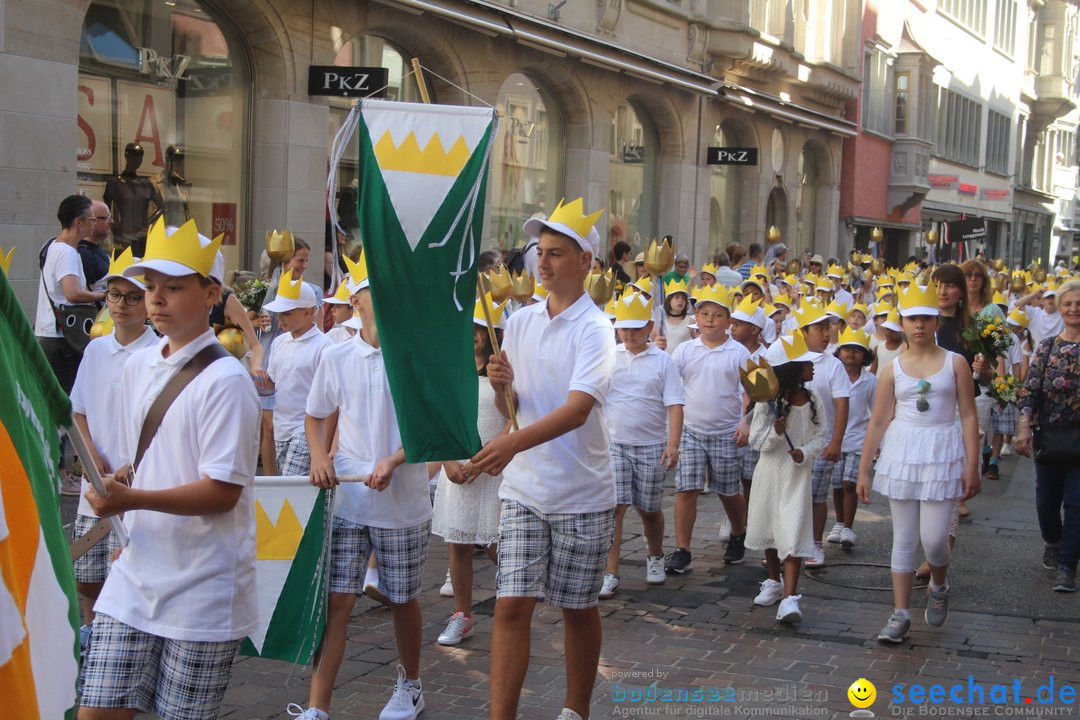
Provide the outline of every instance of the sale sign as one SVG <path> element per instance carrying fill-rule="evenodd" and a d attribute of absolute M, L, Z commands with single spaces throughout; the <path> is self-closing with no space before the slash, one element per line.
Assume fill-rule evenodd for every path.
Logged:
<path fill-rule="evenodd" d="M 237 213 L 236 203 L 212 203 L 212 237 L 216 238 L 219 235 L 224 235 L 222 246 L 231 246 L 237 243 L 236 237 L 237 225 L 236 219 Z"/>

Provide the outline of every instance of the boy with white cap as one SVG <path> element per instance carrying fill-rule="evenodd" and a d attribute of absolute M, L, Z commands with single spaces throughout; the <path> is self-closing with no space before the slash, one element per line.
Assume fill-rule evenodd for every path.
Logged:
<path fill-rule="evenodd" d="M 273 420 L 277 469 L 282 476 L 307 476 L 310 469 L 310 454 L 304 433 L 304 419 L 308 393 L 323 351 L 334 343 L 316 325 L 314 318 L 317 301 L 315 292 L 300 278 L 294 280 L 290 269 L 281 274 L 276 298 L 264 306 L 265 310 L 276 314 L 277 323 L 282 332 L 271 344 L 267 371 L 276 396 Z"/>
<path fill-rule="evenodd" d="M 489 361 L 488 374 L 500 413 L 509 415 L 504 391 L 511 390 L 520 429 L 494 438 L 465 467 L 466 476 L 503 474 L 496 604 L 491 653 L 490 715 L 494 720 L 514 719 L 528 666 L 531 619 L 537 600 L 545 599 L 563 611 L 567 690 L 560 720 L 587 718 L 602 645 L 602 630 L 597 600 L 613 535 L 615 486 L 609 453 L 609 439 L 602 412 L 615 362 L 615 343 L 610 322 L 584 291 L 584 280 L 601 248 L 595 225 L 603 211 L 586 214 L 580 198 L 569 203 L 560 202 L 548 219 L 533 218 L 525 223 L 525 233 L 538 237 L 538 279 L 549 293 L 544 301 L 520 309 L 508 319 L 502 353 Z"/>
<path fill-rule="evenodd" d="M 144 298 L 145 287 L 139 279 L 123 277 L 122 272 L 135 261 L 130 246 L 112 260 L 102 281 L 106 289 L 105 298 L 113 324 L 113 332 L 90 341 L 86 348 L 74 382 L 71 397 L 74 419 L 86 439 L 95 464 L 102 476 L 122 466 L 119 448 L 121 429 L 118 421 L 126 411 L 119 403 L 124 366 L 134 352 L 157 343 L 158 337 L 145 323 L 147 314 Z M 108 572 L 110 557 L 119 546 L 115 533 L 110 532 L 106 541 L 99 542 L 74 561 L 78 593 L 90 602 L 83 607 L 84 626 L 81 632 L 84 650 L 89 641 L 92 603 L 97 599 Z M 98 519 L 85 496 L 80 498 L 72 539 L 77 540 L 92 529 Z M 81 493 L 86 493 L 90 486 L 84 478 Z"/>
<path fill-rule="evenodd" d="M 252 496 L 261 415 L 254 385 L 246 369 L 222 348 L 207 320 L 220 295 L 224 262 L 219 251 L 222 237 L 211 241 L 199 234 L 193 220 L 169 234 L 159 220 L 148 232 L 145 258 L 122 271 L 125 277 L 144 276 L 148 314 L 164 338 L 130 356 L 124 370 L 118 404 L 129 412 L 111 419 L 121 427 L 118 462 L 135 463 L 104 477 L 106 498 L 89 489 L 86 496 L 95 512 L 104 517 L 123 512 L 131 542 L 112 566 L 95 608 L 94 639 L 85 658 L 81 716 L 82 720 L 129 720 L 136 710 L 152 711 L 165 720 L 216 718 L 241 641 L 256 628 L 254 511 Z M 140 459 L 140 432 L 159 394 L 184 370 L 197 372 L 176 396 Z M 119 480 L 130 478 L 131 488 Z"/>
<path fill-rule="evenodd" d="M 342 342 L 351 338 L 356 332 L 345 324 L 354 317 L 354 312 L 350 299 L 349 284 L 344 278 L 339 284 L 338 288 L 334 295 L 325 299 L 324 304 L 328 306 L 334 325 L 326 332 L 326 336 L 334 343 Z"/>
<path fill-rule="evenodd" d="M 616 301 L 614 326 L 622 343 L 616 347 L 615 367 L 604 415 L 611 439 L 610 452 L 615 478 L 617 499 L 614 539 L 599 597 L 603 599 L 612 597 L 620 585 L 619 559 L 623 516 L 631 504 L 638 508 L 647 544 L 646 583 L 661 584 L 666 580 L 662 548 L 663 532 L 662 495 L 665 472 L 677 465 L 682 428 L 684 396 L 681 378 L 670 356 L 649 340 L 653 325 L 648 302 L 640 293 L 629 292 Z"/>

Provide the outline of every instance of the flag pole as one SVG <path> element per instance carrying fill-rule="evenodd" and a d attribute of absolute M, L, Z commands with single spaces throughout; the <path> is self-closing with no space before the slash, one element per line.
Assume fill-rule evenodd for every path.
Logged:
<path fill-rule="evenodd" d="M 485 291 L 482 274 L 477 273 L 477 290 L 487 326 L 489 337 L 495 355 L 500 354 L 500 349 L 491 312 L 487 298 L 488 293 Z M 505 402 L 513 430 L 517 432 L 519 428 L 516 416 L 516 409 L 513 400 L 513 394 L 509 385 L 503 388 Z"/>
<path fill-rule="evenodd" d="M 89 448 L 88 442 L 77 423 L 73 421 L 70 427 L 66 428 L 65 431 L 71 441 L 76 453 L 82 461 L 83 470 L 87 480 L 93 487 L 96 493 L 103 498 L 107 496 L 108 492 L 104 486 L 102 479 Z M 117 536 L 121 547 L 127 547 L 129 540 L 129 535 L 118 514 L 104 519 L 109 523 Z"/>

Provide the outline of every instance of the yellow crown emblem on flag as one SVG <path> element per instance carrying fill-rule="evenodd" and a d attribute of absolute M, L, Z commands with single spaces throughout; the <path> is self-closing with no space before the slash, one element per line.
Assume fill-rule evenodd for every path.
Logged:
<path fill-rule="evenodd" d="M 913 283 L 900 293 L 899 306 L 901 310 L 905 310 L 918 307 L 925 307 L 932 308 L 936 310 L 938 306 L 938 293 L 936 285 L 932 283 L 926 286 L 921 286 Z"/>
<path fill-rule="evenodd" d="M 457 177 L 471 155 L 463 136 L 459 135 L 447 151 L 437 132 L 432 135 L 425 147 L 421 150 L 414 132 L 410 132 L 400 145 L 395 146 L 390 130 L 386 130 L 373 147 L 380 168 L 384 171 L 388 170 Z"/>
<path fill-rule="evenodd" d="M 803 328 L 821 321 L 827 318 L 825 310 L 815 303 L 804 302 L 800 308 L 794 311 L 794 315 L 799 328 Z"/>
<path fill-rule="evenodd" d="M 762 307 L 762 299 L 754 300 L 747 294 L 734 308 L 735 311 L 748 316 L 753 316 L 756 311 Z"/>
<path fill-rule="evenodd" d="M 630 292 L 623 295 L 615 301 L 614 314 L 617 323 L 628 321 L 648 322 L 653 318 L 649 299 L 637 292 Z"/>
<path fill-rule="evenodd" d="M 848 326 L 838 336 L 838 346 L 851 345 L 857 345 L 865 349 L 869 349 L 870 345 L 870 336 L 861 328 L 856 330 Z"/>
<path fill-rule="evenodd" d="M 295 301 L 299 300 L 300 294 L 303 284 L 302 278 L 298 278 L 294 283 L 291 269 L 281 273 L 279 280 L 277 297 Z"/>
<path fill-rule="evenodd" d="M 689 295 L 689 288 L 688 283 L 684 280 L 672 280 L 664 284 L 665 295 L 670 295 L 679 292 Z"/>
<path fill-rule="evenodd" d="M 255 512 L 256 555 L 258 560 L 293 560 L 300 544 L 304 529 L 289 501 L 285 499 L 279 512 L 277 524 L 273 523 L 260 501 L 256 500 Z"/>
<path fill-rule="evenodd" d="M 134 257 L 130 245 L 121 252 L 117 254 L 111 259 L 106 275 L 111 276 L 113 275 L 122 276 L 124 271 L 134 263 Z"/>
<path fill-rule="evenodd" d="M 801 329 L 795 329 L 790 337 L 792 342 L 788 342 L 787 337 L 782 336 L 780 339 L 786 356 L 789 360 L 794 361 L 810 352 L 807 345 L 804 334 Z"/>
<path fill-rule="evenodd" d="M 791 297 L 785 293 L 780 293 L 773 298 L 773 304 L 778 306 L 782 306 L 790 308 L 793 302 Z"/>
<path fill-rule="evenodd" d="M 716 284 L 711 286 L 703 287 L 698 290 L 696 299 L 699 306 L 704 303 L 708 302 L 712 302 L 726 308 L 730 311 L 732 303 L 732 292 L 725 286 Z"/>
<path fill-rule="evenodd" d="M 368 273 L 365 254 L 362 250 L 358 258 L 355 262 L 346 255 L 342 255 L 350 278 L 354 286 L 358 285 L 368 279 Z"/>
<path fill-rule="evenodd" d="M 1007 321 L 1022 328 L 1027 328 L 1030 321 L 1029 317 L 1023 309 L 1024 308 L 1016 307 L 1008 315 Z"/>
<path fill-rule="evenodd" d="M 482 303 L 486 303 L 492 320 L 497 326 L 509 301 L 507 300 L 497 303 L 493 299 L 491 293 L 485 293 L 482 299 L 477 297 L 474 309 L 474 322 L 487 328 L 487 320 L 484 313 L 484 308 Z"/>
<path fill-rule="evenodd" d="M 706 262 L 703 266 L 700 273 L 706 273 L 716 277 L 719 267 L 715 264 L 710 262 Z"/>
<path fill-rule="evenodd" d="M 191 218 L 181 226 L 170 236 L 166 235 L 164 219 L 159 219 L 150 228 L 147 236 L 146 253 L 141 262 L 152 260 L 162 260 L 174 262 L 184 266 L 203 277 L 208 278 L 218 251 L 224 239 L 224 233 L 220 234 L 203 248 L 195 221 Z"/>
<path fill-rule="evenodd" d="M 580 238 L 586 238 L 597 221 L 604 212 L 603 209 L 587 215 L 584 212 L 583 199 L 579 197 L 569 203 L 565 203 L 565 198 L 561 200 L 548 218 L 548 222 L 564 225 L 576 232 Z"/>
<path fill-rule="evenodd" d="M 1 270 L 6 276 L 9 272 L 15 248 L 13 245 L 5 254 L 0 249 L 0 272 Z"/>

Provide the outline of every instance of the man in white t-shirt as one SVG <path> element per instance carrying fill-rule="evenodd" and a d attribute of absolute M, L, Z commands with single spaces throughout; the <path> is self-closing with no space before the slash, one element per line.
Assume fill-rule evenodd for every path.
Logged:
<path fill-rule="evenodd" d="M 563 610 L 567 689 L 560 720 L 587 719 L 603 639 L 597 603 L 614 528 L 615 484 L 608 448 L 610 438 L 601 412 L 615 364 L 615 344 L 610 322 L 583 290 L 583 282 L 599 252 L 599 238 L 594 226 L 602 211 L 586 216 L 581 199 L 559 205 L 547 220 L 529 219 L 524 232 L 538 238 L 538 279 L 549 293 L 544 301 L 520 309 L 508 319 L 502 353 L 492 357 L 487 369 L 500 412 L 509 417 L 504 391 L 512 391 L 520 429 L 493 439 L 465 467 L 466 476 L 503 474 L 496 604 L 491 653 L 490 718 L 508 720 L 516 717 L 518 701 L 528 667 L 531 618 L 537 601 L 543 599 Z"/>
<path fill-rule="evenodd" d="M 113 420 L 121 426 L 119 459 L 125 463 L 134 462 L 142 427 L 154 401 L 178 371 L 205 349 L 214 359 L 176 397 L 133 473 L 130 464 L 105 477 L 106 498 L 89 489 L 86 496 L 93 510 L 102 517 L 122 513 L 131 539 L 112 567 L 94 609 L 93 640 L 85 657 L 81 720 L 130 720 L 136 710 L 155 713 L 165 720 L 217 717 L 241 641 L 255 629 L 257 619 L 253 488 L 260 421 L 259 403 L 251 376 L 238 360 L 221 351 L 207 317 L 221 296 L 221 236 L 212 242 L 199 234 L 192 220 L 168 236 L 160 220 L 148 232 L 146 257 L 124 270 L 125 277 L 144 276 L 148 314 L 163 337 L 159 342 L 132 355 L 125 366 L 119 404 L 128 411 Z"/>
<path fill-rule="evenodd" d="M 1024 308 L 1029 319 L 1028 329 L 1032 337 L 1032 345 L 1034 351 L 1042 340 L 1060 334 L 1064 328 L 1064 321 L 1057 308 L 1056 301 L 1056 288 L 1047 288 L 1038 290 L 1018 300 L 1015 305 Z"/>

